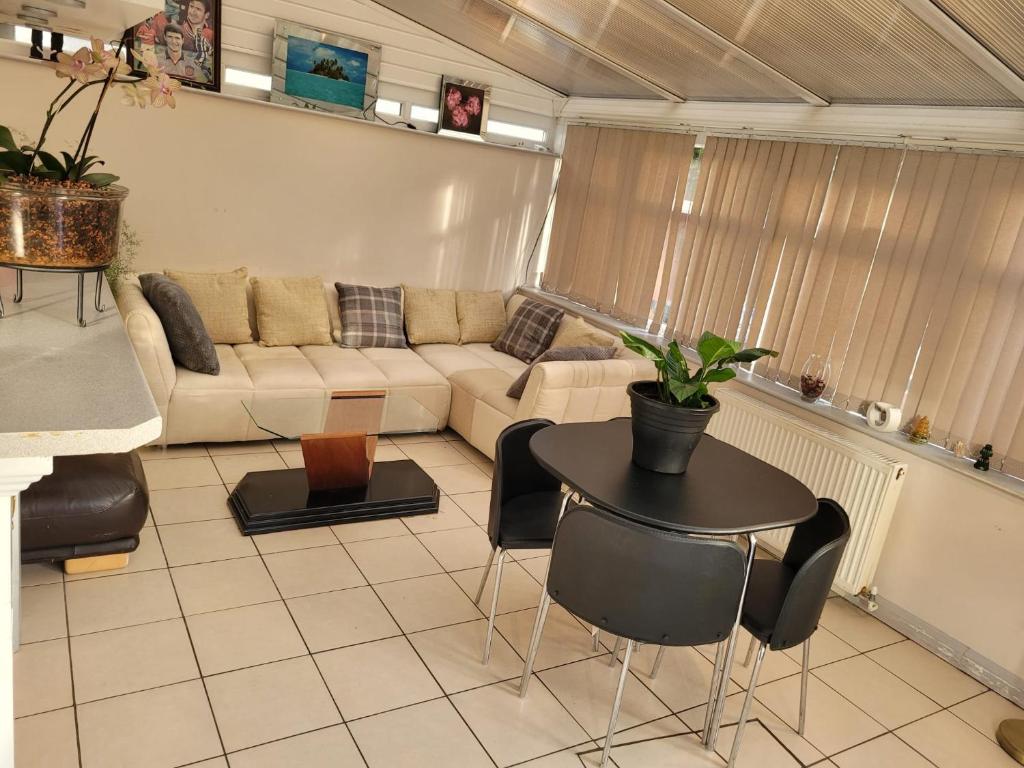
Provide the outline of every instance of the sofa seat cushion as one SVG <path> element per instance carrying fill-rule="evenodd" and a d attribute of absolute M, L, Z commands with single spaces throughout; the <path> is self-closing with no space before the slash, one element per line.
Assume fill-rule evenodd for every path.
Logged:
<path fill-rule="evenodd" d="M 490 344 L 480 343 L 472 343 L 464 346 L 471 352 L 487 364 L 495 368 L 506 371 L 517 377 L 527 367 L 527 363 L 509 354 L 493 349 Z"/>
<path fill-rule="evenodd" d="M 265 347 L 254 344 L 236 345 L 235 352 L 247 371 L 256 391 L 275 390 L 315 390 L 321 393 L 325 388 L 323 380 L 316 369 L 299 348 L 289 346 Z"/>
<path fill-rule="evenodd" d="M 215 348 L 219 360 L 220 374 L 215 376 L 193 372 L 181 367 L 176 368 L 176 378 L 175 393 L 186 394 L 226 391 L 253 391 L 254 385 L 246 368 L 231 345 L 217 344 Z"/>
<path fill-rule="evenodd" d="M 378 389 L 387 389 L 388 382 L 382 371 L 362 354 L 358 349 L 333 346 L 304 346 L 299 349 L 322 378 L 325 390 L 340 391 Z"/>
<path fill-rule="evenodd" d="M 383 372 L 391 388 L 429 386 L 447 386 L 446 378 L 411 349 L 381 348 L 365 348 L 360 350 L 361 354 Z"/>
<path fill-rule="evenodd" d="M 492 367 L 467 347 L 453 344 L 426 344 L 413 347 L 414 351 L 424 360 L 444 377 L 448 378 L 457 372 Z"/>
<path fill-rule="evenodd" d="M 494 368 L 488 368 L 459 372 L 450 377 L 449 381 L 453 387 L 457 387 L 475 399 L 483 399 L 487 393 L 497 391 L 504 395 L 508 388 L 514 382 L 514 377 L 509 372 Z"/>

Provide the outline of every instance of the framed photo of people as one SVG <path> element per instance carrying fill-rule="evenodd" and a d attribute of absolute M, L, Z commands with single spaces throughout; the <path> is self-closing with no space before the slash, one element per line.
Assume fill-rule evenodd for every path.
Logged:
<path fill-rule="evenodd" d="M 382 46 L 372 42 L 295 23 L 279 20 L 276 25 L 273 52 L 271 102 L 372 120 L 375 116 L 366 114 L 376 100 Z"/>
<path fill-rule="evenodd" d="M 126 31 L 128 62 L 135 74 L 145 75 L 137 56 L 149 51 L 154 52 L 158 62 L 165 72 L 185 85 L 220 92 L 221 70 L 221 0 L 164 0 L 164 9 Z"/>

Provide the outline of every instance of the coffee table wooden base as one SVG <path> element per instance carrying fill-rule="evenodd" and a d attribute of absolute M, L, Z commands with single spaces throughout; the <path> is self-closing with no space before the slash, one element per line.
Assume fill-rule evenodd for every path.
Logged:
<path fill-rule="evenodd" d="M 310 492 L 304 469 L 271 470 L 247 473 L 229 496 L 229 503 L 242 533 L 246 535 L 392 517 L 436 513 L 439 502 L 438 488 L 430 476 L 411 460 L 374 463 L 372 475 L 366 487 Z"/>

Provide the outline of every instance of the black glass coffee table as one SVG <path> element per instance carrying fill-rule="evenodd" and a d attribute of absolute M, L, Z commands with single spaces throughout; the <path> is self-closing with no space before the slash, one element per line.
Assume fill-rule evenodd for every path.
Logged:
<path fill-rule="evenodd" d="M 365 486 L 325 490 L 311 489 L 304 468 L 255 471 L 247 473 L 229 496 L 229 504 L 242 533 L 248 535 L 403 516 L 437 513 L 439 508 L 439 491 L 433 479 L 411 459 L 394 461 L 373 461 L 369 480 Z M 342 411 L 333 413 L 328 407 L 327 424 L 328 432 L 349 431 L 364 433 L 370 439 L 369 456 L 374 454 L 379 433 L 402 431 L 403 423 L 430 424 L 429 415 L 418 401 L 408 395 L 387 393 L 383 407 L 369 408 L 369 401 L 380 398 L 385 392 L 368 389 L 364 394 L 368 403 L 358 404 L 359 391 L 339 392 Z M 265 438 L 296 439 L 283 431 L 282 423 L 294 425 L 293 413 L 297 410 L 287 398 L 242 406 Z"/>

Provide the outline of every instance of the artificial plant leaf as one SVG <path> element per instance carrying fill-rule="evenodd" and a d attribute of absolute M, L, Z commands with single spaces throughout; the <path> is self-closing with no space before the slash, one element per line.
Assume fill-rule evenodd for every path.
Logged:
<path fill-rule="evenodd" d="M 112 174 L 104 173 L 95 173 L 91 174 L 87 174 L 80 177 L 80 180 L 89 183 L 96 187 L 102 187 L 107 186 L 117 181 L 120 177 Z"/>
<path fill-rule="evenodd" d="M 74 157 L 70 153 L 66 151 L 62 151 L 61 154 L 64 159 L 65 163 L 65 167 L 69 172 L 74 167 L 75 163 Z"/>
<path fill-rule="evenodd" d="M 733 356 L 733 360 L 738 363 L 745 363 L 754 362 L 763 357 L 778 357 L 779 353 L 777 351 L 764 348 L 755 347 L 742 350 L 738 352 Z"/>
<path fill-rule="evenodd" d="M 700 338 L 697 349 L 705 368 L 709 367 L 718 361 L 736 354 L 739 350 L 739 343 L 728 340 L 706 331 Z"/>
<path fill-rule="evenodd" d="M 731 368 L 717 368 L 710 370 L 704 378 L 704 381 L 709 382 L 723 382 L 728 381 L 736 377 L 736 371 Z"/>
<path fill-rule="evenodd" d="M 7 127 L 0 125 L 0 147 L 10 151 L 18 151 L 18 146 L 11 132 Z"/>
<path fill-rule="evenodd" d="M 5 169 L 11 172 L 25 174 L 29 173 L 30 168 L 31 156 L 16 150 L 12 150 L 0 153 L 0 169 Z"/>
<path fill-rule="evenodd" d="M 625 347 L 649 360 L 660 364 L 664 361 L 665 357 L 661 350 L 645 340 L 623 331 L 620 334 Z"/>
<path fill-rule="evenodd" d="M 43 166 L 49 171 L 59 173 L 62 177 L 66 174 L 66 170 L 60 159 L 49 153 L 44 151 L 40 151 L 36 154 Z"/>
<path fill-rule="evenodd" d="M 677 367 L 682 371 L 684 375 L 688 375 L 688 364 L 681 351 L 681 348 L 676 340 L 672 340 L 669 344 L 668 348 L 669 358 L 673 360 Z"/>

